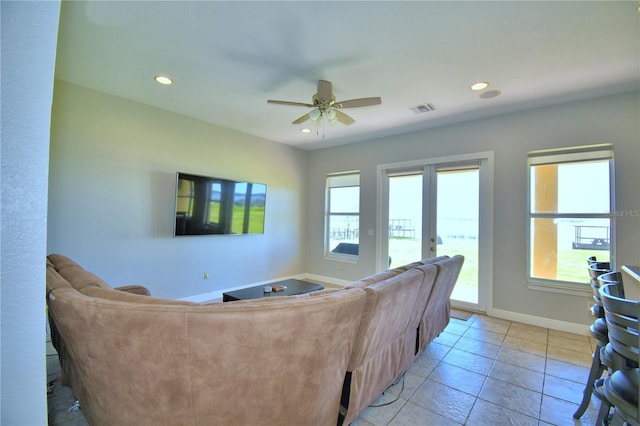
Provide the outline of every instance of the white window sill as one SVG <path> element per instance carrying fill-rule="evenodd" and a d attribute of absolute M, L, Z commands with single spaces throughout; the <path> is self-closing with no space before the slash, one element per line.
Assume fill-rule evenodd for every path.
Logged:
<path fill-rule="evenodd" d="M 565 282 L 552 282 L 532 281 L 528 281 L 528 288 L 532 290 L 555 293 L 586 297 L 590 297 L 594 294 L 592 288 L 587 284 L 581 284 Z"/>

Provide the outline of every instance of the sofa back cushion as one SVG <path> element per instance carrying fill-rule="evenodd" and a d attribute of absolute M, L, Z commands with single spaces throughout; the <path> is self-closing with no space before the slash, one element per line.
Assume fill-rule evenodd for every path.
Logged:
<path fill-rule="evenodd" d="M 438 267 L 438 272 L 434 287 L 430 295 L 421 321 L 419 333 L 419 352 L 422 352 L 431 341 L 448 325 L 450 318 L 450 298 L 464 262 L 464 257 L 460 255 L 456 255 L 452 257 L 444 259 L 434 263 Z"/>
<path fill-rule="evenodd" d="M 63 287 L 67 287 L 71 288 L 71 284 L 63 277 L 62 277 L 54 267 L 47 264 L 46 273 L 46 285 L 47 293 L 57 288 Z"/>
<path fill-rule="evenodd" d="M 438 263 L 442 261 L 450 258 L 450 256 L 446 255 L 441 255 L 443 256 L 439 256 L 430 258 L 426 258 L 420 261 L 421 264 L 434 264 Z"/>
<path fill-rule="evenodd" d="M 396 268 L 394 269 L 401 273 L 407 271 L 407 270 L 422 266 L 424 262 L 420 261 L 416 261 Z"/>
<path fill-rule="evenodd" d="M 124 291 L 93 286 L 86 286 L 79 291 L 81 293 L 87 296 L 95 297 L 103 299 L 136 303 L 169 305 L 199 305 L 198 303 L 194 302 L 176 300 L 172 300 L 137 294 L 131 293 Z"/>
<path fill-rule="evenodd" d="M 451 294 L 456 283 L 464 262 L 464 257 L 461 255 L 456 255 L 452 257 L 443 259 L 435 263 L 438 268 L 438 274 L 437 279 L 428 304 L 439 304 L 443 301 L 449 301 Z"/>
<path fill-rule="evenodd" d="M 70 283 L 72 287 L 79 291 L 88 286 L 98 287 L 110 289 L 113 288 L 99 277 L 83 268 L 72 260 L 65 256 L 58 254 L 49 254 L 48 259 L 60 275 Z"/>
<path fill-rule="evenodd" d="M 344 288 L 364 288 L 382 281 L 395 276 L 401 272 L 394 270 L 387 270 L 382 272 L 369 276 L 355 282 L 349 284 Z"/>
<path fill-rule="evenodd" d="M 344 288 L 363 288 L 382 281 L 400 274 L 407 271 L 407 270 L 419 267 L 423 265 L 422 261 L 418 261 L 392 269 L 381 272 L 364 278 L 355 282 L 349 284 Z"/>
<path fill-rule="evenodd" d="M 354 371 L 368 356 L 377 351 L 384 350 L 386 346 L 394 344 L 406 331 L 409 325 L 411 314 L 410 310 L 418 297 L 423 280 L 424 272 L 419 269 L 412 269 L 364 288 L 367 294 L 367 300 L 364 312 L 349 365 L 349 371 Z"/>
<path fill-rule="evenodd" d="M 430 296 L 433 290 L 438 273 L 438 269 L 436 265 L 432 264 L 421 264 L 421 266 L 414 268 L 423 272 L 423 280 L 418 295 L 415 300 L 415 303 L 409 323 L 411 328 L 417 329 L 418 328 Z"/>

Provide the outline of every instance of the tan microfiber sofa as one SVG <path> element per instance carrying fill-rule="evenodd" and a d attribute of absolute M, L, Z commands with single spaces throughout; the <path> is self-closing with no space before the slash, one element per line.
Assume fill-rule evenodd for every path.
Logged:
<path fill-rule="evenodd" d="M 464 256 L 460 255 L 455 255 L 450 258 L 442 257 L 423 260 L 423 263 L 436 265 L 438 269 L 437 278 L 422 316 L 418 333 L 418 354 L 423 352 L 431 341 L 441 333 L 448 324 L 450 319 L 450 298 L 464 263 Z"/>
<path fill-rule="evenodd" d="M 52 322 L 59 336 L 54 340 L 61 355 L 63 372 L 70 383 L 88 422 L 97 425 L 216 425 L 336 425 L 341 389 L 367 295 L 360 289 L 326 291 L 304 295 L 203 305 L 157 299 L 116 290 L 63 256 L 50 254 L 47 271 L 47 300 Z"/>
<path fill-rule="evenodd" d="M 47 258 L 47 294 L 53 343 L 59 353 L 64 383 L 72 387 L 90 424 L 189 424 L 332 425 L 351 422 L 390 385 L 409 368 L 421 351 L 449 322 L 449 297 L 463 260 L 462 256 L 428 259 L 368 277 L 339 290 L 326 290 L 303 295 L 202 305 L 151 297 L 144 287 L 131 286 L 115 289 L 65 256 L 53 254 Z"/>
<path fill-rule="evenodd" d="M 427 259 L 380 273 L 351 284 L 345 288 L 363 288 L 367 293 L 367 302 L 347 371 L 341 399 L 341 410 L 339 423 L 349 424 L 383 392 L 411 367 L 414 360 L 426 347 L 448 324 L 450 319 L 450 296 L 465 258 L 458 255 L 451 258 L 444 256 Z"/>

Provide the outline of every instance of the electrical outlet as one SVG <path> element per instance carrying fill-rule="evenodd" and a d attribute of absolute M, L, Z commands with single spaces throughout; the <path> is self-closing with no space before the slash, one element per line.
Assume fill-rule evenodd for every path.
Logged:
<path fill-rule="evenodd" d="M 345 270 L 345 266 L 344 265 L 340 265 L 340 271 L 344 271 Z"/>
<path fill-rule="evenodd" d="M 204 280 L 208 280 L 209 278 L 208 272 L 204 272 L 203 274 L 203 278 Z"/>

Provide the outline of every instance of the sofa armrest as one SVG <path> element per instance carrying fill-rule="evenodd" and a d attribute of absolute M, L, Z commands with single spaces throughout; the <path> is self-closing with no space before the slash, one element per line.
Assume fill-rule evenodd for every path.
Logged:
<path fill-rule="evenodd" d="M 147 296 L 151 295 L 150 291 L 145 287 L 140 285 L 130 285 L 126 286 L 116 287 L 115 290 L 123 291 L 129 293 Z"/>

